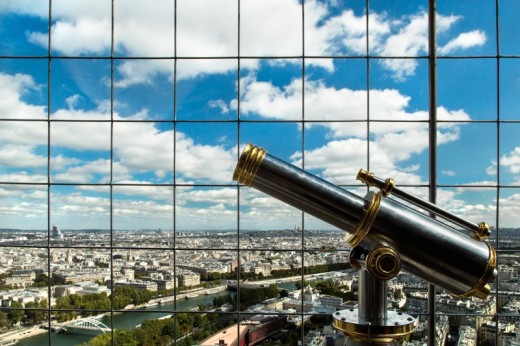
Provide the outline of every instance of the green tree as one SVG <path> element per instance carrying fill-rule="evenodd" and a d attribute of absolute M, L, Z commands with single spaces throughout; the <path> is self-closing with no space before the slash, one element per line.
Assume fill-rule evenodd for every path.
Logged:
<path fill-rule="evenodd" d="M 116 329 L 114 333 L 114 343 L 115 345 L 128 346 L 135 346 L 139 345 L 138 341 L 135 338 L 134 333 L 130 330 L 128 330 Z"/>
<path fill-rule="evenodd" d="M 170 318 L 171 319 L 166 319 L 167 322 L 165 323 L 161 332 L 162 335 L 167 335 L 171 337 L 172 338 L 177 338 L 179 334 L 179 325 L 177 320 Z"/>
<path fill-rule="evenodd" d="M 206 315 L 204 314 L 196 314 L 194 317 L 193 322 L 193 326 L 196 328 L 205 325 L 207 322 L 208 324 L 208 319 Z"/>
<path fill-rule="evenodd" d="M 56 309 L 69 309 L 71 310 L 75 308 L 78 309 L 72 304 L 78 301 L 70 296 L 65 296 L 57 299 L 56 304 Z M 57 311 L 56 315 L 58 322 L 63 322 L 68 321 L 77 317 L 77 313 L 74 311 Z"/>
<path fill-rule="evenodd" d="M 301 280 L 299 280 L 295 282 L 296 289 L 300 290 L 301 289 L 303 288 L 301 287 L 306 287 L 311 284 L 309 283 L 311 282 L 303 280 L 303 284 Z"/>
<path fill-rule="evenodd" d="M 280 337 L 280 341 L 281 341 L 283 345 L 298 345 L 298 341 L 300 338 L 300 333 L 296 331 L 290 331 L 285 333 Z"/>
<path fill-rule="evenodd" d="M 9 327 L 9 321 L 7 313 L 1 312 L 0 313 L 0 329 L 5 329 Z"/>
<path fill-rule="evenodd" d="M 107 346 L 112 345 L 112 337 L 111 333 L 103 333 L 105 334 L 100 334 L 93 338 L 83 345 L 88 346 Z"/>
<path fill-rule="evenodd" d="M 34 287 L 47 287 L 49 284 L 49 280 L 48 276 L 44 273 L 40 273 L 35 279 L 32 285 Z M 55 284 L 51 278 L 51 282 L 50 284 L 51 286 Z"/>
<path fill-rule="evenodd" d="M 26 310 L 25 311 L 25 322 L 31 324 L 37 324 L 42 322 L 46 320 L 48 315 L 47 314 L 47 310 L 43 310 L 48 307 L 47 300 L 45 299 L 40 302 L 28 302 L 25 306 Z"/>
<path fill-rule="evenodd" d="M 11 304 L 11 308 L 14 308 L 8 310 L 7 315 L 8 318 L 11 322 L 14 325 L 18 324 L 22 319 L 24 315 L 23 305 L 19 302 L 13 301 Z"/>

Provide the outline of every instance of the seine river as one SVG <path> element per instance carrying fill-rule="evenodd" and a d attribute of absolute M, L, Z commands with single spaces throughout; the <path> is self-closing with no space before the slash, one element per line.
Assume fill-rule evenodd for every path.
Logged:
<path fill-rule="evenodd" d="M 174 307 L 173 303 L 154 306 L 147 309 L 136 310 L 132 312 L 118 314 L 113 316 L 113 329 L 132 329 L 147 320 L 160 318 L 172 314 Z M 61 333 L 57 334 L 52 332 L 50 333 L 52 346 L 65 346 L 78 345 L 87 342 L 96 335 L 85 335 Z M 200 304 L 207 305 L 213 303 L 213 298 L 230 294 L 228 291 L 222 291 L 215 294 L 203 295 L 189 299 L 177 301 L 177 311 L 188 311 L 193 308 L 197 308 Z M 49 345 L 49 335 L 46 333 L 29 338 L 20 340 L 17 345 L 22 346 Z M 295 289 L 295 282 L 283 283 L 277 284 L 280 288 L 291 289 Z M 100 321 L 109 327 L 111 324 L 111 318 L 110 317 L 103 317 Z"/>
<path fill-rule="evenodd" d="M 122 313 L 113 316 L 113 328 L 128 329 L 132 329 L 146 320 L 155 319 L 169 315 L 171 315 L 174 308 L 174 303 L 152 306 L 147 309 L 135 310 L 135 312 Z M 51 342 L 53 346 L 66 346 L 82 344 L 94 337 L 96 335 L 85 335 L 61 333 L 57 334 L 51 331 Z M 202 295 L 191 299 L 181 300 L 177 301 L 177 311 L 188 311 L 193 308 L 197 307 L 201 304 L 212 304 L 214 297 L 223 296 L 230 294 L 227 290 L 218 293 L 209 295 Z M 45 345 L 49 345 L 49 336 L 47 333 L 24 339 L 19 341 L 17 345 L 24 346 Z M 109 327 L 111 324 L 111 318 L 110 317 L 103 317 L 100 321 Z"/>

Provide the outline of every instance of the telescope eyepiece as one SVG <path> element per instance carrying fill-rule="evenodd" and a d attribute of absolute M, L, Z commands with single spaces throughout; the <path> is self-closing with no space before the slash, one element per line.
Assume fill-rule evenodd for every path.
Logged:
<path fill-rule="evenodd" d="M 263 149 L 250 143 L 248 143 L 239 159 L 233 175 L 233 180 L 238 181 L 246 186 L 250 187 L 256 175 L 256 173 L 267 152 Z"/>
<path fill-rule="evenodd" d="M 380 246 L 370 251 L 366 259 L 366 266 L 371 275 L 376 278 L 383 280 L 388 280 L 394 278 L 399 272 L 401 268 L 401 260 L 399 255 L 393 248 L 385 246 Z"/>

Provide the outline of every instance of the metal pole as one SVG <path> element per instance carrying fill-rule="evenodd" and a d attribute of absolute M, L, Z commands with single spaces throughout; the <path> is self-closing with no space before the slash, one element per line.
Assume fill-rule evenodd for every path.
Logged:
<path fill-rule="evenodd" d="M 437 178 L 436 174 L 437 164 L 437 106 L 436 63 L 436 0 L 428 0 L 428 39 L 429 53 L 428 57 L 429 61 L 429 147 L 429 190 L 430 202 L 436 204 L 436 194 Z M 436 307 L 435 286 L 429 283 L 428 290 L 428 345 L 435 346 L 435 313 Z"/>

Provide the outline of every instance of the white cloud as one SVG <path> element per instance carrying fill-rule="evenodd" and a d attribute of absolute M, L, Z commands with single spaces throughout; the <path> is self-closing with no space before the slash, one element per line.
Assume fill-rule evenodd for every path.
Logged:
<path fill-rule="evenodd" d="M 147 122 L 119 122 L 115 124 L 112 131 L 110 123 L 105 121 L 111 119 L 109 111 L 102 102 L 98 109 L 87 111 L 73 108 L 75 96 L 73 95 L 68 109 L 59 109 L 51 115 L 51 119 L 60 121 L 51 122 L 51 169 L 54 179 L 64 182 L 86 183 L 96 181 L 107 181 L 110 171 L 109 159 L 86 159 L 84 154 L 95 151 L 102 152 L 102 156 L 109 157 L 112 133 L 115 158 L 113 165 L 113 176 L 116 181 L 131 180 L 133 175 L 143 172 L 154 172 L 159 179 L 173 171 L 173 130 L 159 130 L 155 123 Z M 47 160 L 43 153 L 47 153 L 48 124 L 45 108 L 33 105 L 23 100 L 22 96 L 28 89 L 37 88 L 32 78 L 24 74 L 10 75 L 0 72 L 0 108 L 7 118 L 24 119 L 28 116 L 41 121 L 5 121 L 0 129 L 0 162 L 7 168 L 16 168 L 24 170 L 7 177 L 5 181 L 47 181 L 46 177 L 33 176 L 25 171 L 32 167 L 46 167 Z M 177 172 L 185 179 L 202 179 L 208 182 L 229 182 L 233 171 L 236 154 L 227 150 L 223 145 L 200 145 L 179 131 L 177 137 Z M 133 119 L 146 119 L 148 115 L 145 109 L 129 117 Z M 117 120 L 122 119 L 117 113 L 112 116 Z"/>
<path fill-rule="evenodd" d="M 344 121 L 366 119 L 366 90 L 337 89 L 327 86 L 322 82 L 314 82 L 305 80 L 306 111 L 312 114 L 305 119 L 337 120 L 342 122 L 325 122 L 306 126 L 320 126 L 328 128 L 331 140 L 325 145 L 305 152 L 305 168 L 322 170 L 325 178 L 337 183 L 353 183 L 358 170 L 366 166 L 367 146 L 370 145 L 370 167 L 381 175 L 398 177 L 401 184 L 420 184 L 421 180 L 415 171 L 419 168 L 414 164 L 408 166 L 400 164 L 413 156 L 421 153 L 428 148 L 429 129 L 427 122 L 398 122 L 372 123 L 370 129 L 372 137 L 368 144 L 366 128 L 362 122 L 358 124 Z M 266 119 L 277 119 L 297 120 L 301 119 L 301 83 L 296 80 L 283 87 L 276 87 L 269 82 L 259 81 L 252 75 L 242 79 L 242 98 L 240 103 L 242 114 L 247 115 L 254 114 Z M 410 98 L 393 89 L 370 90 L 370 96 L 374 106 L 371 110 L 376 118 L 388 120 L 428 120 L 428 113 L 424 111 L 411 112 L 407 110 Z M 460 135 L 460 126 L 448 122 L 439 124 L 438 133 L 438 145 L 458 140 Z M 451 111 L 441 106 L 437 110 L 439 120 L 469 120 L 470 116 L 462 110 Z M 292 158 L 295 164 L 301 166 L 302 153 L 296 153 Z M 236 107 L 236 100 L 230 106 Z"/>
<path fill-rule="evenodd" d="M 520 223 L 520 194 L 516 193 L 499 199 L 500 211 L 500 218 L 502 227 L 513 227 L 517 228 Z"/>
<path fill-rule="evenodd" d="M 55 148 L 64 148 L 82 151 L 103 151 L 109 154 L 110 150 L 111 126 L 109 122 L 56 122 L 51 124 L 51 146 Z"/>
<path fill-rule="evenodd" d="M 156 0 L 153 6 L 149 6 L 140 1 L 115 1 L 114 16 L 114 47 L 116 55 L 142 57 L 172 57 L 174 53 L 174 41 L 176 36 L 178 57 L 186 56 L 211 57 L 233 57 L 238 55 L 238 9 L 236 0 L 207 1 L 199 0 L 179 1 L 177 5 L 177 31 L 175 35 L 174 2 L 167 0 Z M 240 10 L 240 55 L 245 56 L 298 56 L 303 53 L 302 36 L 302 10 L 299 0 L 250 0 L 243 3 Z M 53 49 L 67 55 L 109 54 L 111 47 L 111 12 L 110 3 L 102 0 L 77 0 L 72 3 L 63 0 L 53 2 L 53 24 L 51 30 Z M 312 0 L 305 3 L 305 54 L 320 56 L 341 53 L 366 54 L 366 18 L 364 14 L 356 15 L 352 9 L 346 9 L 337 14 L 332 14 L 327 4 Z M 377 55 L 396 57 L 403 56 L 412 57 L 427 54 L 427 14 L 423 11 L 413 14 L 391 19 L 388 14 L 371 12 L 368 19 L 370 31 L 369 42 L 371 52 Z M 173 76 L 172 62 L 166 59 L 125 61 L 116 67 L 122 78 L 116 81 L 116 86 L 123 87 L 138 83 L 150 83 L 157 73 Z M 236 71 L 236 59 L 189 60 L 177 73 L 177 79 L 193 78 L 201 75 Z M 486 35 L 478 29 L 467 33 L 462 33 L 442 48 L 442 52 L 450 52 L 456 49 L 466 49 L 483 44 Z M 381 63 L 396 78 L 401 79 L 414 74 L 417 64 L 416 59 L 382 59 Z M 45 7 L 23 1 L 25 7 L 14 1 L 9 1 L 0 7 L 0 11 L 31 15 L 46 19 L 49 11 Z M 462 17 L 437 15 L 437 29 L 439 33 L 448 33 L 452 27 Z M 30 42 L 46 47 L 48 40 L 46 32 L 29 32 L 28 37 Z M 312 59 L 307 62 L 333 71 L 333 62 L 329 59 Z M 242 59 L 241 68 L 257 69 L 259 65 L 257 59 Z"/>
<path fill-rule="evenodd" d="M 384 59 L 378 60 L 384 68 L 392 72 L 394 78 L 401 80 L 414 74 L 418 64 L 416 59 L 409 59 L 428 54 L 428 13 L 421 11 L 415 14 L 403 16 L 399 18 L 391 18 L 385 13 L 371 12 L 368 17 L 369 35 L 368 40 L 371 53 L 383 57 L 406 57 L 406 59 Z M 326 5 L 311 1 L 306 7 L 306 54 L 311 55 L 327 55 L 348 52 L 359 55 L 366 55 L 366 14 L 355 15 L 349 8 L 336 16 L 331 16 Z M 461 34 L 445 46 L 446 52 L 456 49 L 466 49 L 481 45 L 485 39 L 485 34 L 479 30 Z M 447 34 L 455 23 L 463 17 L 453 15 L 445 16 L 437 14 L 437 32 Z M 325 68 L 332 70 L 331 62 L 323 59 L 310 63 L 322 64 Z"/>
<path fill-rule="evenodd" d="M 237 224 L 237 188 L 211 188 L 203 189 L 188 187 L 178 187 L 176 190 L 176 225 L 178 229 L 186 230 L 195 229 L 215 230 L 222 229 L 235 229 Z"/>
<path fill-rule="evenodd" d="M 39 87 L 31 76 L 24 74 L 16 74 L 12 75 L 0 72 L 0 91 L 2 96 L 0 99 L 0 118 L 7 119 L 46 119 L 47 115 L 46 107 L 43 106 L 31 105 L 23 101 L 23 96 L 29 92 L 34 90 L 38 90 Z"/>
<path fill-rule="evenodd" d="M 2 201 L 0 204 L 0 214 L 2 217 L 2 228 L 8 228 L 45 229 L 47 225 L 48 208 L 47 203 L 48 198 L 47 191 L 48 187 L 46 184 L 38 185 L 19 185 L 14 184 L 10 185 L 3 185 L 0 189 L 0 197 Z M 18 174 L 18 177 L 8 176 L 9 180 L 5 180 L 6 175 L 0 175 L 1 181 L 22 182 L 28 182 L 35 183 L 34 178 L 27 175 L 23 178 L 23 174 Z M 41 181 L 45 182 L 46 177 L 42 177 Z"/>
<path fill-rule="evenodd" d="M 98 159 L 93 161 L 82 161 L 80 164 L 69 167 L 63 172 L 57 171 L 59 172 L 53 174 L 52 179 L 53 182 L 70 183 L 109 183 L 110 165 L 110 160 Z M 52 160 L 51 162 L 51 168 L 52 166 Z M 100 176 L 100 178 L 96 177 Z"/>
<path fill-rule="evenodd" d="M 129 196 L 133 198 L 141 197 L 145 197 L 145 199 L 164 200 L 171 204 L 173 203 L 173 187 L 169 186 L 146 186 L 151 183 L 144 181 L 128 180 L 126 181 L 117 182 L 120 184 L 132 184 L 130 185 L 118 185 L 113 187 L 114 196 Z M 124 199 L 129 197 L 125 197 Z"/>
<path fill-rule="evenodd" d="M 241 28 L 240 36 L 241 40 L 240 43 L 241 55 L 248 56 L 293 56 L 302 54 L 302 16 L 301 5 L 295 0 L 288 1 L 270 0 L 251 0 L 242 2 L 240 10 Z M 236 23 L 237 17 L 230 19 Z"/>
<path fill-rule="evenodd" d="M 176 203 L 179 205 L 188 205 L 191 203 L 211 203 L 224 204 L 230 206 L 236 206 L 237 198 L 237 188 L 214 188 L 202 189 L 184 188 L 180 188 L 175 191 L 177 191 L 177 195 Z"/>
<path fill-rule="evenodd" d="M 439 48 L 439 54 L 448 54 L 452 53 L 456 51 L 478 46 L 482 46 L 487 40 L 485 33 L 479 30 L 475 30 L 470 32 L 462 33 L 442 47 Z"/>
<path fill-rule="evenodd" d="M 177 133 L 176 139 L 176 168 L 185 178 L 192 179 L 203 179 L 207 181 L 211 181 L 224 183 L 229 182 L 236 164 L 236 153 L 234 149 L 228 150 L 222 146 L 215 146 L 196 144 L 192 139 L 181 133 Z"/>
<path fill-rule="evenodd" d="M 212 100 L 208 102 L 208 106 L 211 108 L 215 108 L 220 109 L 221 113 L 224 114 L 229 112 L 230 110 L 228 106 L 224 100 L 220 99 L 218 100 Z"/>
<path fill-rule="evenodd" d="M 48 18 L 49 12 L 49 3 L 46 1 L 20 0 L 9 0 L 0 2 L 0 12 L 8 12 L 21 13 L 25 14 L 39 17 L 44 18 Z"/>
<path fill-rule="evenodd" d="M 426 13 L 421 13 L 411 18 L 408 23 L 395 34 L 389 36 L 381 46 L 374 47 L 374 50 L 380 55 L 384 57 L 416 57 L 421 53 L 427 52 L 428 40 L 427 34 L 428 22 L 428 18 Z M 400 79 L 413 75 L 417 66 L 417 60 L 413 59 L 383 59 L 381 62 L 383 66 L 393 72 L 395 78 Z"/>
<path fill-rule="evenodd" d="M 42 167 L 46 166 L 47 162 L 46 156 L 36 154 L 33 152 L 35 148 L 34 146 L 8 144 L 0 147 L 0 166 L 8 167 L 24 167 L 29 168 L 38 167 Z"/>
<path fill-rule="evenodd" d="M 122 122 L 114 125 L 113 134 L 113 140 L 116 161 L 133 172 L 160 171 L 173 171 L 173 130 L 160 131 L 154 123 L 141 123 Z"/>
<path fill-rule="evenodd" d="M 47 123 L 43 121 L 41 122 L 8 121 L 4 121 L 0 129 L 0 143 L 8 143 L 12 145 L 23 145 L 27 146 L 44 145 L 47 143 L 48 133 Z"/>
<path fill-rule="evenodd" d="M 30 174 L 25 171 L 19 171 L 17 172 L 4 174 L 0 174 L 0 181 L 16 183 L 48 183 L 47 175 L 39 174 Z"/>
<path fill-rule="evenodd" d="M 173 204 L 168 204 L 158 203 L 152 200 L 119 200 L 115 199 L 113 203 L 114 207 L 113 211 L 115 220 L 122 218 L 126 219 L 133 216 L 144 217 L 154 217 L 152 218 L 164 217 L 173 220 Z M 153 227 L 152 225 L 148 224 L 148 227 Z"/>
<path fill-rule="evenodd" d="M 275 86 L 269 82 L 258 81 L 254 75 L 250 75 L 241 79 L 241 101 L 240 105 L 242 114 L 247 115 L 253 113 L 258 113 L 265 117 L 278 120 L 301 120 L 301 82 L 295 80 L 284 88 L 283 90 Z M 238 104 L 235 99 L 230 105 L 230 109 L 236 109 Z"/>
<path fill-rule="evenodd" d="M 58 224 L 63 228 L 90 228 L 94 223 L 98 227 L 108 228 L 109 224 L 110 208 L 110 200 L 107 195 L 106 197 L 98 196 L 90 196 L 76 192 L 66 194 L 51 190 L 51 198 L 53 207 L 51 216 L 53 224 Z M 68 224 L 73 217 L 81 222 L 76 221 L 72 224 Z"/>
<path fill-rule="evenodd" d="M 65 100 L 70 110 L 71 109 L 75 108 L 75 107 L 81 98 L 81 96 L 77 94 L 75 94 L 71 96 L 66 98 L 66 100 Z"/>
<path fill-rule="evenodd" d="M 520 147 L 516 147 L 508 153 L 502 156 L 500 160 L 500 165 L 505 167 L 510 173 L 516 174 L 520 173 Z"/>
<path fill-rule="evenodd" d="M 107 51 L 111 41 L 110 30 L 111 24 L 107 19 L 89 18 L 78 18 L 78 20 L 74 23 L 60 21 L 53 25 L 51 31 L 52 47 L 64 54 L 73 56 L 83 54 L 101 54 Z M 41 46 L 46 47 L 48 43 L 48 35 L 40 32 L 34 32 L 29 34 L 28 41 Z"/>
<path fill-rule="evenodd" d="M 304 153 L 305 157 L 305 169 L 322 171 L 321 176 L 332 182 L 339 183 L 356 183 L 356 176 L 360 168 L 366 167 L 367 163 L 367 142 L 364 140 L 354 138 L 350 139 L 329 141 L 326 145 L 313 150 L 309 150 Z M 297 152 L 291 158 L 294 164 L 301 167 L 302 163 L 302 152 Z"/>
<path fill-rule="evenodd" d="M 301 225 L 301 211 L 265 194 L 259 192 L 253 189 L 245 189 L 241 191 L 240 200 L 241 205 L 240 222 L 241 229 L 292 229 L 296 225 Z"/>

